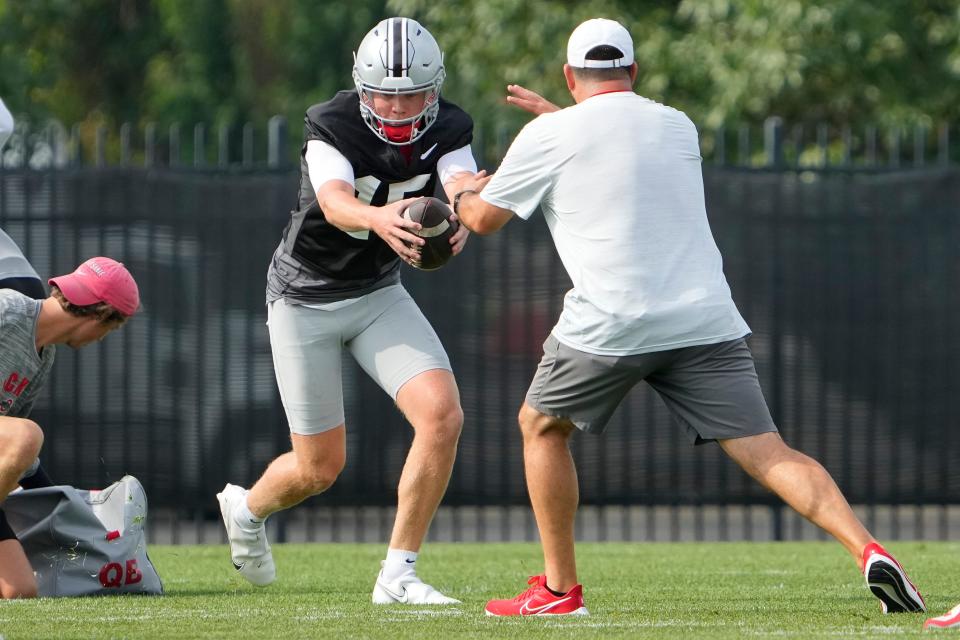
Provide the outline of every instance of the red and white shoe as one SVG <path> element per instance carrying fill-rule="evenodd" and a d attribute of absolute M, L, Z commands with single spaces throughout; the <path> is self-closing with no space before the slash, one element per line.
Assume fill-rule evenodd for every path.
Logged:
<path fill-rule="evenodd" d="M 937 628 L 960 628 L 960 603 L 947 613 L 941 616 L 928 619 L 924 624 L 924 629 Z"/>
<path fill-rule="evenodd" d="M 926 605 L 921 595 L 909 579 L 899 563 L 879 543 L 871 543 L 866 546 L 863 553 L 864 566 L 863 571 L 868 587 L 881 602 L 881 608 L 884 613 L 917 612 L 926 611 Z"/>
<path fill-rule="evenodd" d="M 485 606 L 485 613 L 489 616 L 533 616 L 556 615 L 590 615 L 584 604 L 582 592 L 582 585 L 576 585 L 563 595 L 557 596 L 547 589 L 545 575 L 531 577 L 528 581 L 530 588 L 514 598 L 502 600 L 492 600 Z"/>

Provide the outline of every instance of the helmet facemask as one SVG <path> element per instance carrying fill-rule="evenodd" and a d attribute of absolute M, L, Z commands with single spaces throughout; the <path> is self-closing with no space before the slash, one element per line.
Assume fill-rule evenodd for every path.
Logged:
<path fill-rule="evenodd" d="M 354 56 L 353 76 L 358 94 L 361 114 L 364 121 L 374 134 L 388 144 L 400 146 L 411 144 L 420 138 L 436 121 L 439 109 L 440 90 L 444 79 L 443 55 L 432 36 L 418 22 L 405 18 L 391 18 L 381 22 L 364 38 Z M 417 114 L 401 119 L 393 119 L 377 114 L 374 105 L 374 94 L 386 96 L 415 94 L 424 93 L 423 106 Z"/>

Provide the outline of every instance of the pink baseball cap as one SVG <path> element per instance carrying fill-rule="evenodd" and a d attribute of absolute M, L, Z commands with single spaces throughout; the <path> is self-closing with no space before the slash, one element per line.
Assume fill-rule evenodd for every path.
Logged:
<path fill-rule="evenodd" d="M 132 276 L 122 263 L 106 257 L 93 257 L 84 262 L 72 273 L 48 279 L 48 284 L 58 287 L 66 299 L 74 305 L 85 306 L 102 302 L 108 303 L 125 316 L 132 316 L 140 306 L 138 287 Z"/>

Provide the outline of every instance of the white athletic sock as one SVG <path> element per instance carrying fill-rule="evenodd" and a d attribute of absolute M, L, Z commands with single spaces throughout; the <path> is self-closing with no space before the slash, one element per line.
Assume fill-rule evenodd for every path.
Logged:
<path fill-rule="evenodd" d="M 408 574 L 415 574 L 416 570 L 415 567 L 418 554 L 419 553 L 407 550 L 389 548 L 383 566 L 383 576 L 385 580 L 390 581 L 397 579 Z"/>
<path fill-rule="evenodd" d="M 233 515 L 234 520 L 241 528 L 249 530 L 257 529 L 262 526 L 265 520 L 264 518 L 259 518 L 250 511 L 245 497 L 242 503 L 237 506 Z"/>

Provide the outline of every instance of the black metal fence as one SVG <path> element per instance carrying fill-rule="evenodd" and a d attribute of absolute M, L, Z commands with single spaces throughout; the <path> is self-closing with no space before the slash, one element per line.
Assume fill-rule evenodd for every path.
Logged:
<path fill-rule="evenodd" d="M 202 123 L 187 126 L 177 122 L 163 127 L 151 122 L 139 128 L 127 123 L 113 131 L 105 125 L 64 126 L 57 122 L 31 123 L 25 119 L 18 121 L 16 132 L 0 158 L 0 164 L 7 167 L 54 168 L 86 166 L 230 168 L 247 169 L 269 167 L 298 166 L 300 123 L 288 124 L 284 117 L 276 115 L 263 124 L 220 125 L 214 128 Z M 761 167 L 878 170 L 939 167 L 960 163 L 960 145 L 950 141 L 960 128 L 960 122 L 884 128 L 875 125 L 785 124 L 779 117 L 770 117 L 761 124 L 731 126 L 701 131 L 701 150 L 706 165 L 757 168 Z M 475 129 L 474 152 L 491 167 L 495 166 L 515 133 L 500 124 Z"/>
<path fill-rule="evenodd" d="M 80 486 L 101 486 L 129 472 L 141 478 L 154 511 L 169 519 L 169 540 L 218 540 L 214 494 L 227 481 L 248 485 L 289 442 L 273 376 L 263 305 L 266 265 L 296 198 L 296 174 L 289 169 L 281 121 L 274 120 L 268 162 L 258 162 L 251 143 L 219 142 L 220 160 L 210 162 L 204 136 L 194 136 L 195 161 L 184 163 L 160 159 L 159 147 L 122 151 L 116 164 L 109 163 L 105 136 L 91 164 L 51 143 L 46 162 L 38 162 L 36 147 L 0 167 L 0 226 L 16 239 L 42 275 L 67 272 L 88 255 L 106 254 L 126 262 L 141 284 L 145 311 L 115 336 L 77 353 L 63 348 L 34 416 L 47 432 L 44 461 L 56 479 Z M 957 399 L 960 395 L 960 303 L 955 293 L 960 275 L 960 169 L 950 164 L 949 129 L 940 129 L 936 162 L 867 163 L 859 150 L 838 167 L 804 162 L 805 152 L 791 155 L 786 128 L 771 120 L 758 157 L 742 134 L 744 166 L 704 165 L 708 210 L 735 299 L 754 332 L 751 343 L 767 399 L 787 441 L 822 461 L 872 526 L 885 526 L 886 537 L 949 537 L 957 531 L 960 475 L 951 467 L 959 452 Z M 532 536 L 515 415 L 569 284 L 541 219 L 514 223 L 492 238 L 472 238 L 464 254 L 438 273 L 404 272 L 403 279 L 448 348 L 461 390 L 467 421 L 442 517 L 446 539 L 502 539 Z M 620 408 L 605 436 L 574 439 L 583 502 L 596 520 L 581 525 L 596 539 L 802 537 L 800 523 L 712 446 L 693 449 L 650 391 L 639 387 Z M 294 539 L 385 539 L 396 485 L 411 433 L 391 401 L 349 361 L 344 376 L 348 431 L 348 466 L 333 489 L 274 522 L 280 536 Z M 713 133 L 712 150 L 730 134 Z"/>

